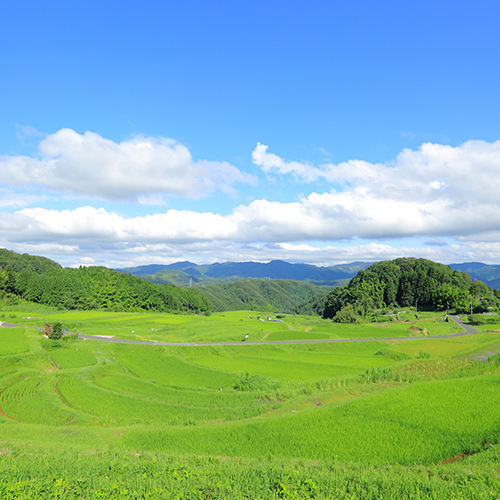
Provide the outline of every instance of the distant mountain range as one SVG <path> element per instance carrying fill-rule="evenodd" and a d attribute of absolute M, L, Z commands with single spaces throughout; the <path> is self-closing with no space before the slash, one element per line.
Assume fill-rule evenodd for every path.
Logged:
<path fill-rule="evenodd" d="M 186 261 L 167 265 L 154 264 L 122 269 L 117 269 L 117 271 L 128 273 L 158 284 L 170 283 L 178 285 L 226 283 L 250 278 L 273 279 L 287 279 L 299 281 L 303 281 L 322 286 L 338 286 L 346 283 L 362 269 L 369 267 L 372 263 L 364 262 L 356 262 L 328 267 L 321 267 L 305 264 L 293 264 L 279 260 L 275 260 L 268 263 L 248 262 L 230 262 L 201 265 Z"/>
<path fill-rule="evenodd" d="M 463 271 L 471 275 L 472 278 L 483 282 L 492 288 L 500 289 L 500 265 L 489 265 L 477 262 L 469 262 L 471 263 L 454 264 L 450 264 L 450 267 L 455 270 Z"/>
<path fill-rule="evenodd" d="M 356 262 L 326 267 L 322 267 L 306 264 L 294 264 L 279 260 L 275 260 L 268 263 L 250 262 L 229 262 L 199 265 L 188 261 L 178 262 L 168 265 L 154 264 L 115 270 L 138 276 L 148 281 L 159 284 L 169 283 L 184 286 L 191 284 L 206 284 L 227 283 L 249 278 L 274 279 L 287 279 L 307 282 L 322 286 L 340 286 L 345 284 L 361 270 L 370 266 L 373 262 Z M 467 272 L 473 278 L 484 282 L 492 288 L 500 288 L 500 265 L 491 265 L 475 262 L 450 264 L 451 269 Z"/>

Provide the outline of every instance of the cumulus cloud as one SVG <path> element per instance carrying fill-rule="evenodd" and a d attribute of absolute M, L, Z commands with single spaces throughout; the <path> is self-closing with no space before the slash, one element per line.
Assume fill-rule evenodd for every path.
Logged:
<path fill-rule="evenodd" d="M 15 156 L 0 156 L 0 175 L 2 183 L 17 186 L 37 185 L 51 191 L 122 201 L 152 200 L 162 195 L 177 195 L 195 198 L 206 196 L 217 190 L 231 194 L 235 192 L 233 187 L 235 183 L 255 183 L 255 179 L 228 163 L 203 160 L 194 161 L 189 150 L 181 144 L 167 138 L 138 137 L 119 143 L 106 139 L 96 133 L 88 132 L 82 135 L 70 129 L 63 129 L 45 137 L 39 144 L 39 157 Z"/>
<path fill-rule="evenodd" d="M 343 188 L 324 193 L 312 193 L 298 202 L 285 205 L 259 200 L 240 210 L 247 218 L 255 217 L 262 236 L 266 233 L 283 237 L 287 234 L 296 240 L 303 234 L 303 239 L 314 238 L 323 240 L 355 237 L 377 239 L 417 236 L 466 238 L 480 240 L 500 240 L 500 219 L 498 215 L 500 207 L 500 142 L 469 141 L 457 147 L 426 143 L 417 150 L 405 149 L 389 164 L 375 164 L 358 160 L 352 160 L 338 164 L 326 164 L 316 167 L 307 163 L 289 162 L 269 153 L 267 146 L 259 143 L 253 153 L 253 161 L 267 173 L 291 174 L 298 180 L 309 182 L 321 178 Z"/>
<path fill-rule="evenodd" d="M 86 242 L 104 243 L 167 242 L 180 243 L 184 242 L 205 241 L 215 239 L 230 239 L 238 235 L 233 222 L 228 218 L 214 213 L 200 213 L 182 210 L 169 210 L 165 213 L 149 215 L 141 217 L 126 218 L 113 212 L 87 206 L 71 210 L 51 210 L 40 208 L 24 209 L 12 214 L 5 214 L 0 220 L 0 233 L 14 241 L 40 241 L 56 239 L 63 243 Z"/>
<path fill-rule="evenodd" d="M 134 243 L 138 242 L 188 244 L 218 241 L 249 243 L 275 243 L 317 241 L 345 241 L 356 237 L 367 240 L 379 240 L 420 236 L 434 242 L 446 237 L 499 241 L 500 214 L 498 192 L 500 181 L 500 142 L 490 144 L 479 141 L 471 141 L 459 147 L 424 144 L 418 151 L 404 150 L 390 166 L 356 161 L 331 167 L 328 175 L 333 179 L 349 181 L 349 186 L 340 192 L 312 193 L 296 201 L 285 203 L 261 199 L 235 207 L 229 215 L 170 209 L 164 213 L 127 218 L 102 208 L 82 207 L 72 210 L 23 209 L 13 214 L 5 214 L 0 220 L 0 230 L 13 241 L 30 241 L 57 238 L 68 242 L 87 241 Z M 61 150 L 60 141 L 51 136 L 50 141 L 42 143 L 41 149 L 47 157 Z M 153 150 L 159 144 L 139 143 L 135 139 L 125 148 Z M 169 145 L 167 155 L 176 155 L 176 148 L 182 150 L 180 157 L 191 158 L 183 146 Z M 113 158 L 119 145 L 106 140 Z M 104 147 L 98 135 L 96 145 L 100 158 Z M 75 140 L 86 141 L 85 137 L 70 131 L 69 135 Z M 42 162 L 32 159 L 34 177 Z M 222 169 L 218 175 L 231 177 L 231 171 Z M 18 178 L 27 173 L 21 169 Z M 53 169 L 63 168 L 58 163 Z M 268 154 L 263 148 L 259 154 Z M 83 175 L 83 168 L 77 176 Z"/>
<path fill-rule="evenodd" d="M 284 160 L 268 151 L 268 146 L 258 143 L 252 155 L 254 163 L 262 168 L 265 173 L 276 172 L 282 174 L 291 174 L 298 180 L 305 182 L 312 182 L 321 178 L 331 183 L 343 184 L 347 190 L 365 190 L 370 196 L 399 201 L 410 198 L 421 203 L 444 198 L 457 203 L 479 204 L 490 203 L 497 204 L 500 185 L 500 141 L 490 143 L 483 141 L 468 141 L 457 147 L 437 144 L 425 143 L 417 150 L 404 149 L 395 160 L 387 164 L 376 164 L 355 159 L 337 164 L 327 163 L 317 167 L 305 162 L 295 162 Z"/>
<path fill-rule="evenodd" d="M 452 204 L 446 200 L 423 202 L 411 199 L 405 201 L 377 198 L 363 189 L 339 193 L 314 193 L 296 202 L 286 203 L 256 200 L 248 205 L 241 205 L 225 216 L 216 213 L 169 209 L 165 212 L 138 217 L 125 217 L 116 213 L 87 206 L 71 210 L 50 210 L 42 208 L 27 208 L 12 214 L 5 214 L 0 219 L 0 232 L 14 241 L 54 239 L 71 243 L 75 241 L 173 243 L 177 244 L 184 243 L 223 241 L 246 243 L 264 242 L 345 241 L 356 237 L 364 239 L 379 239 L 425 236 L 436 238 L 447 236 L 458 238 L 473 234 L 496 232 L 500 226 L 500 211 L 494 206 L 483 205 L 490 216 L 482 217 L 461 204 Z"/>
<path fill-rule="evenodd" d="M 268 146 L 258 143 L 252 154 L 253 161 L 256 165 L 262 167 L 263 172 L 270 173 L 274 171 L 281 174 L 293 174 L 294 177 L 307 182 L 312 182 L 316 180 L 322 175 L 321 171 L 309 163 L 305 162 L 285 161 L 275 154 L 267 152 Z"/>
<path fill-rule="evenodd" d="M 392 258 L 402 255 L 417 255 L 441 261 L 483 260 L 489 262 L 500 260 L 500 170 L 500 142 L 469 141 L 458 147 L 424 143 L 418 150 L 404 150 L 389 164 L 376 164 L 358 160 L 316 167 L 308 163 L 288 162 L 268 152 L 268 147 L 259 143 L 251 156 L 266 174 L 292 175 L 298 180 L 310 182 L 321 179 L 345 187 L 327 192 L 313 192 L 294 201 L 284 202 L 260 199 L 236 207 L 228 214 L 169 209 L 164 212 L 138 217 L 127 217 L 103 208 L 84 207 L 68 210 L 50 210 L 43 208 L 28 208 L 0 216 L 0 243 L 10 248 L 20 244 L 49 245 L 56 241 L 65 248 L 68 255 L 110 252 L 133 256 L 155 254 L 176 261 L 186 255 L 197 255 L 205 261 L 280 258 L 297 261 L 302 254 L 304 261 L 315 263 Z M 251 181 L 229 164 L 193 160 L 186 147 L 165 139 L 138 138 L 118 144 L 91 133 L 79 135 L 72 131 L 60 131 L 40 143 L 40 158 L 7 157 L 0 164 L 4 182 L 49 185 L 54 189 L 71 192 L 71 182 L 76 182 L 78 189 L 108 198 L 135 197 L 145 203 L 166 204 L 164 194 L 173 192 L 192 196 L 218 188 L 230 192 L 235 181 Z M 98 168 L 87 174 L 86 165 L 93 165 L 92 158 L 108 169 L 103 175 L 103 186 L 92 186 L 91 179 L 97 178 Z M 419 246 L 392 247 L 384 241 L 418 238 Z M 323 242 L 329 246 L 319 250 L 307 242 Z M 132 169 L 142 162 L 145 179 Z M 452 244 L 444 238 L 453 238 L 458 244 Z M 353 245 L 356 240 L 364 241 L 364 245 Z M 116 172 L 116 187 L 111 172 Z M 481 249 L 480 241 L 487 242 Z"/>

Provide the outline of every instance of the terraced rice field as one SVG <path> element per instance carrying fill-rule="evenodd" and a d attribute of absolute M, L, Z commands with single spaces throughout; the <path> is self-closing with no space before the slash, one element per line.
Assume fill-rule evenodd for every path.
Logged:
<path fill-rule="evenodd" d="M 168 346 L 121 344 L 68 337 L 59 343 L 43 339 L 39 331 L 29 327 L 0 328 L 0 446 L 6 451 L 29 445 L 52 457 L 53 450 L 91 454 L 101 450 L 115 450 L 119 454 L 221 457 L 231 460 L 307 461 L 336 464 L 360 464 L 364 467 L 431 466 L 464 454 L 483 454 L 500 442 L 500 363 L 493 358 L 489 363 L 473 360 L 474 351 L 496 353 L 500 344 L 500 334 L 484 332 L 464 337 L 431 340 L 422 334 L 413 341 L 370 341 L 339 343 L 260 345 L 241 342 L 236 345 Z M 114 331 L 126 338 L 125 331 L 153 332 L 160 338 L 197 339 L 202 330 L 209 340 L 239 338 L 259 321 L 253 312 L 228 314 L 215 318 L 94 313 L 53 313 L 40 321 L 65 317 L 69 329 L 77 317 L 82 324 L 78 329 L 104 334 Z M 318 335 L 360 338 L 381 338 L 379 330 L 397 336 L 417 331 L 456 332 L 457 328 L 438 319 L 409 323 L 404 320 L 389 327 L 366 325 L 340 328 L 317 319 L 291 317 L 283 323 L 271 323 L 265 336 L 279 335 L 284 339 Z M 284 483 L 305 495 L 305 486 L 283 478 Z M 492 472 L 488 482 L 493 489 L 497 476 Z M 284 490 L 274 489 L 274 496 L 285 498 Z"/>

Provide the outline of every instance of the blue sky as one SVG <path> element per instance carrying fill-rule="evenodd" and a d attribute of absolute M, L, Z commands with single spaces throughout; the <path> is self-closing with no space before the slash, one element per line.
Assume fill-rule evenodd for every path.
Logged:
<path fill-rule="evenodd" d="M 284 259 L 321 265 L 420 256 L 447 263 L 473 260 L 500 264 L 500 64 L 499 3 L 491 1 L 462 2 L 340 1 L 184 1 L 35 2 L 22 0 L 3 5 L 0 26 L 0 247 L 50 257 L 66 266 L 97 265 L 117 267 L 188 260 L 199 262 Z"/>

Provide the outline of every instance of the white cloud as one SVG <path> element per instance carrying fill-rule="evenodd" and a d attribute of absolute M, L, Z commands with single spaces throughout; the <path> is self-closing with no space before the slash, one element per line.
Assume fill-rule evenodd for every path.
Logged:
<path fill-rule="evenodd" d="M 169 210 L 165 213 L 129 218 L 125 218 L 113 212 L 86 206 L 71 210 L 51 210 L 40 208 L 24 209 L 14 214 L 5 214 L 0 220 L 0 233 L 14 241 L 32 241 L 57 240 L 64 243 L 83 242 L 103 243 L 101 242 L 126 243 L 155 242 L 173 242 L 178 243 L 187 242 L 206 241 L 214 239 L 231 239 L 237 236 L 237 230 L 230 218 L 211 213 L 200 213 L 188 211 Z"/>
<path fill-rule="evenodd" d="M 23 192 L 20 193 L 8 188 L 0 188 L 0 208 L 9 207 L 17 208 L 24 207 L 37 203 L 44 201 L 48 198 L 43 195 L 32 194 Z"/>
<path fill-rule="evenodd" d="M 462 237 L 470 235 L 480 239 L 482 234 L 492 239 L 499 238 L 490 234 L 500 226 L 499 210 L 500 206 L 500 142 L 469 141 L 457 147 L 425 143 L 416 151 L 405 149 L 390 164 L 374 164 L 358 160 L 352 160 L 338 164 L 326 164 L 318 168 L 306 163 L 288 162 L 267 152 L 267 147 L 259 143 L 254 152 L 254 161 L 268 173 L 274 171 L 284 174 L 290 173 L 305 181 L 321 178 L 344 186 L 343 190 L 320 194 L 313 193 L 299 202 L 282 205 L 258 200 L 242 211 L 251 212 L 260 220 L 261 232 L 269 232 L 274 228 L 275 233 L 293 235 L 294 239 L 315 237 L 319 239 L 336 239 L 356 236 L 375 239 L 421 235 Z M 257 213 L 273 213 L 265 218 Z"/>
<path fill-rule="evenodd" d="M 266 262 L 276 259 L 326 266 L 357 261 L 373 262 L 383 260 L 389 260 L 400 257 L 420 257 L 444 263 L 472 261 L 480 261 L 488 263 L 497 263 L 500 252 L 500 244 L 492 245 L 485 248 L 480 245 L 455 244 L 445 248 L 439 247 L 432 248 L 407 245 L 394 245 L 371 242 L 359 242 L 353 245 L 345 246 L 330 245 L 318 248 L 312 245 L 283 243 L 271 244 L 241 244 L 223 241 L 209 241 L 196 243 L 174 244 L 145 243 L 127 244 L 94 243 L 86 245 L 80 241 L 78 245 L 45 243 L 33 244 L 23 242 L 6 246 L 10 249 L 22 253 L 29 253 L 33 255 L 46 255 L 65 266 L 94 265 L 103 265 L 115 268 L 121 268 L 154 263 L 167 264 L 182 260 L 189 260 L 198 264 L 229 261 L 253 261 Z M 0 246 L 5 246 L 1 240 Z"/>
<path fill-rule="evenodd" d="M 15 126 L 17 130 L 16 133 L 16 137 L 22 145 L 26 147 L 31 145 L 34 141 L 38 141 L 42 138 L 46 136 L 46 134 L 42 133 L 32 126 L 24 126 L 17 123 Z"/>
<path fill-rule="evenodd" d="M 0 156 L 0 176 L 2 183 L 17 186 L 37 185 L 51 191 L 115 200 L 133 201 L 173 194 L 195 198 L 205 196 L 217 190 L 234 195 L 233 183 L 255 183 L 255 178 L 242 172 L 227 162 L 195 161 L 186 147 L 170 139 L 146 137 L 137 137 L 117 144 L 91 131 L 81 135 L 70 129 L 62 129 L 54 134 L 49 135 L 39 143 L 39 158 L 23 156 Z"/>
<path fill-rule="evenodd" d="M 256 200 L 249 204 L 236 207 L 231 214 L 225 216 L 214 213 L 172 209 L 162 213 L 128 218 L 102 208 L 82 207 L 72 210 L 51 210 L 40 208 L 27 208 L 12 214 L 4 214 L 0 221 L 0 233 L 14 241 L 56 240 L 71 243 L 79 241 L 124 243 L 168 243 L 172 244 L 220 241 L 247 243 L 268 242 L 341 241 L 355 237 L 366 239 L 400 238 L 422 236 L 441 237 L 446 235 L 457 238 L 472 234 L 478 239 L 481 233 L 489 234 L 500 228 L 500 213 L 496 206 L 483 206 L 489 216 L 484 217 L 467 207 L 444 200 L 421 203 L 412 199 L 404 201 L 377 198 L 362 188 L 341 193 L 313 193 L 297 202 L 285 203 Z"/>
<path fill-rule="evenodd" d="M 285 161 L 276 155 L 267 152 L 268 146 L 258 143 L 252 154 L 252 158 L 254 163 L 262 168 L 264 172 L 269 173 L 275 171 L 281 174 L 293 174 L 294 177 L 304 181 L 305 182 L 312 182 L 318 179 L 322 174 L 320 170 L 308 163 L 304 163 L 291 161 Z"/>
<path fill-rule="evenodd" d="M 500 187 L 500 141 L 490 143 L 483 141 L 468 141 L 457 147 L 426 143 L 415 151 L 408 149 L 403 150 L 394 161 L 388 164 L 374 164 L 359 160 L 351 160 L 337 164 L 329 163 L 316 167 L 308 163 L 289 162 L 267 151 L 268 147 L 259 143 L 252 154 L 254 163 L 262 168 L 265 173 L 276 172 L 283 174 L 292 174 L 297 179 L 306 182 L 312 182 L 322 178 L 328 182 L 344 184 L 347 190 L 364 188 L 370 196 L 401 201 L 411 199 L 420 202 L 442 199 L 443 195 L 449 200 L 455 203 L 476 203 L 480 206 L 486 203 L 498 204 L 497 194 Z"/>
<path fill-rule="evenodd" d="M 321 263 L 355 260 L 372 260 L 408 255 L 418 255 L 444 262 L 468 260 L 500 261 L 500 166 L 500 142 L 469 141 L 458 147 L 424 144 L 417 151 L 403 150 L 391 164 L 376 164 L 355 160 L 334 165 L 326 164 L 318 168 L 306 163 L 287 162 L 267 152 L 267 147 L 259 144 L 253 154 L 254 161 L 268 174 L 274 172 L 293 175 L 302 180 L 323 178 L 338 185 L 344 184 L 344 189 L 310 194 L 295 201 L 281 202 L 260 199 L 236 207 L 228 214 L 169 209 L 164 212 L 138 217 L 126 217 L 103 208 L 83 207 L 69 210 L 50 210 L 43 208 L 28 208 L 0 216 L 0 244 L 13 249 L 28 242 L 34 248 L 53 245 L 55 254 L 62 248 L 74 261 L 83 262 L 78 256 L 88 256 L 101 263 L 95 255 L 130 255 L 130 261 L 144 257 L 177 260 L 189 255 L 205 261 L 283 258 Z M 62 189 L 75 179 L 85 180 L 85 166 L 94 157 L 119 172 L 116 183 L 132 197 L 132 188 L 123 174 L 128 171 L 139 186 L 137 175 L 130 171 L 131 165 L 143 161 L 152 178 L 154 168 L 164 168 L 157 157 L 173 157 L 167 167 L 178 176 L 179 188 L 200 169 L 211 174 L 194 180 L 202 193 L 212 183 L 229 193 L 236 178 L 235 168 L 228 164 L 202 161 L 194 163 L 185 147 L 165 140 L 137 139 L 117 144 L 90 133 L 81 136 L 72 131 L 61 131 L 40 144 L 42 159 L 9 156 L 0 166 L 5 174 L 20 183 L 30 178 L 41 179 L 49 171 L 47 183 L 54 187 L 60 181 Z M 133 192 L 142 202 L 159 205 L 166 202 L 162 192 L 151 190 L 147 180 Z M 93 193 L 101 192 L 109 197 L 112 190 L 112 175 L 104 174 L 103 187 L 95 187 Z M 418 238 L 421 245 L 392 247 L 387 241 Z M 326 242 L 328 246 L 320 250 L 309 242 Z M 453 238 L 457 245 L 444 242 L 443 238 Z M 20 161 L 21 168 L 16 172 L 13 164 Z M 176 165 L 187 166 L 183 174 Z M 98 174 L 95 169 L 86 181 Z M 77 155 L 80 145 L 83 159 Z M 423 241 L 429 248 L 420 248 Z M 81 144 L 67 146 L 72 141 Z M 358 240 L 365 243 L 353 245 Z"/>

